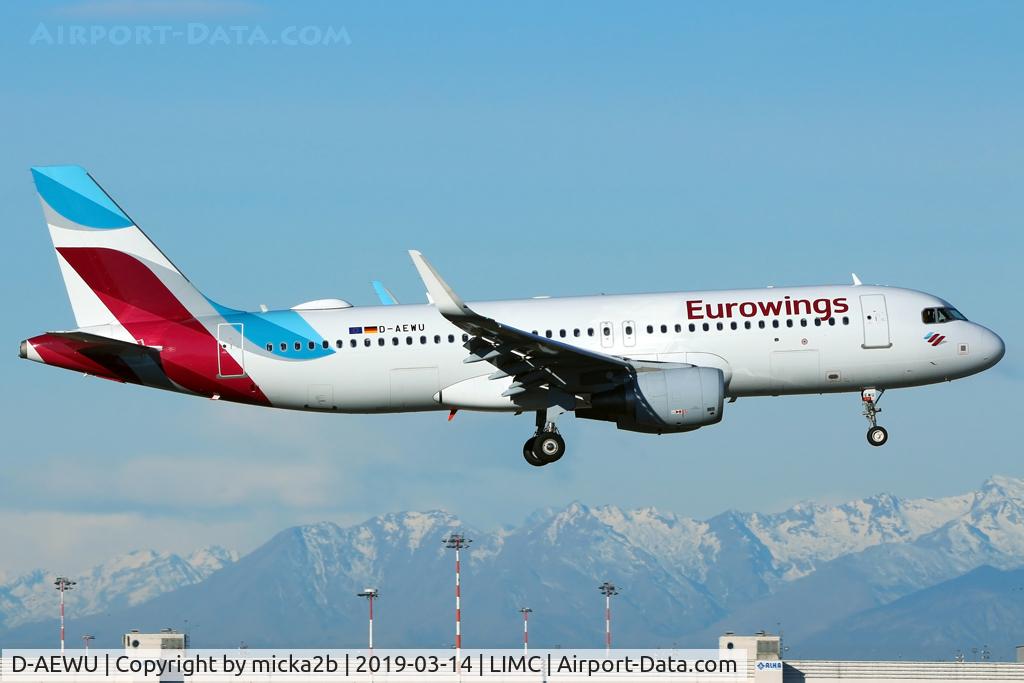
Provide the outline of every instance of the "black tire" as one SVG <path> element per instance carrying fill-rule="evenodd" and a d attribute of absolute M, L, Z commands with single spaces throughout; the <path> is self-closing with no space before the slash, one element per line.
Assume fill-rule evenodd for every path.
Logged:
<path fill-rule="evenodd" d="M 867 433 L 867 440 L 872 446 L 879 447 L 885 444 L 888 439 L 888 433 L 883 427 L 877 426 L 869 429 Z"/>
<path fill-rule="evenodd" d="M 545 432 L 534 437 L 534 442 L 532 448 L 533 455 L 545 464 L 549 464 L 557 461 L 565 454 L 565 444 L 564 440 L 558 433 L 552 432 Z"/>
<path fill-rule="evenodd" d="M 533 449 L 536 437 L 532 437 L 527 440 L 523 447 L 523 457 L 529 464 L 536 467 L 540 467 L 547 463 L 540 459 L 534 454 Z"/>

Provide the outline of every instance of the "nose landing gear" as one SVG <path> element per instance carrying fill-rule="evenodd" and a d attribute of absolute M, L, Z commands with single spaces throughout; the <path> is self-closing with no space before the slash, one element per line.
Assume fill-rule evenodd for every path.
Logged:
<path fill-rule="evenodd" d="M 878 447 L 883 445 L 887 442 L 888 436 L 887 430 L 877 424 L 876 414 L 882 411 L 876 406 L 885 390 L 864 389 L 861 394 L 862 402 L 864 409 L 863 414 L 869 422 L 871 426 L 867 432 L 867 442 L 873 446 Z"/>
<path fill-rule="evenodd" d="M 557 461 L 564 455 L 566 446 L 564 440 L 559 433 L 555 424 L 555 418 L 565 411 L 556 407 L 545 410 L 537 411 L 537 431 L 535 435 L 526 441 L 523 447 L 523 457 L 532 466 L 540 467 Z"/>

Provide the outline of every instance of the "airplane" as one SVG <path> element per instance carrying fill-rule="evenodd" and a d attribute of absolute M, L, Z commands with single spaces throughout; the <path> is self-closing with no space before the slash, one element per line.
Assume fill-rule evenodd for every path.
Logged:
<path fill-rule="evenodd" d="M 878 403 L 884 391 L 950 381 L 984 371 L 1002 359 L 1006 348 L 997 333 L 970 321 L 943 298 L 910 289 L 863 285 L 854 274 L 853 284 L 464 302 L 419 251 L 408 252 L 427 291 L 428 303 L 358 306 L 333 298 L 305 302 L 285 310 L 244 311 L 224 306 L 200 293 L 85 170 L 78 166 L 32 167 L 32 173 L 77 325 L 76 329 L 45 333 L 20 342 L 20 358 L 117 381 L 250 405 L 332 413 L 390 413 L 422 411 L 482 411 L 535 413 L 535 431 L 522 448 L 527 463 L 539 467 L 559 460 L 567 448 L 555 422 L 562 415 L 614 423 L 618 429 L 655 434 L 683 433 L 721 422 L 724 402 L 746 397 L 857 392 L 870 427 L 866 438 L 873 447 L 887 443 L 889 433 L 877 423 Z"/>

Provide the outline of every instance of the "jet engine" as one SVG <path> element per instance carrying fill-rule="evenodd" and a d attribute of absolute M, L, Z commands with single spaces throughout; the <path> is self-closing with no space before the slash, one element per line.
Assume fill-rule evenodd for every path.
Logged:
<path fill-rule="evenodd" d="M 576 417 L 616 422 L 618 429 L 640 432 L 657 433 L 683 432 L 719 422 L 722 418 L 725 387 L 723 372 L 719 368 L 687 367 L 639 371 L 629 382 L 612 390 L 592 395 L 589 408 L 576 409 Z"/>

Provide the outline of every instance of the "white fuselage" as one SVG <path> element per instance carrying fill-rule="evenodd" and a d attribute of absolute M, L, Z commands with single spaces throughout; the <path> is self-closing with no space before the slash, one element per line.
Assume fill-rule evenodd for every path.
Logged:
<path fill-rule="evenodd" d="M 583 348 L 623 358 L 718 367 L 724 372 L 728 397 L 855 391 L 914 386 L 946 381 L 980 372 L 998 361 L 1004 351 L 1001 340 L 986 328 L 963 319 L 929 324 L 921 319 L 924 308 L 950 306 L 943 300 L 914 290 L 867 286 L 820 286 L 809 287 L 532 299 L 471 303 L 474 311 L 511 326 Z M 501 395 L 512 379 L 487 379 L 494 370 L 487 362 L 467 363 L 462 331 L 444 319 L 433 305 L 424 304 L 301 310 L 302 317 L 320 338 L 310 339 L 243 329 L 247 321 L 265 314 L 247 313 L 241 318 L 223 317 L 244 332 L 244 350 L 229 343 L 228 348 L 276 407 L 341 412 L 395 412 L 439 409 L 522 410 L 513 399 Z M 941 333 L 942 343 L 932 344 L 925 337 Z"/>

